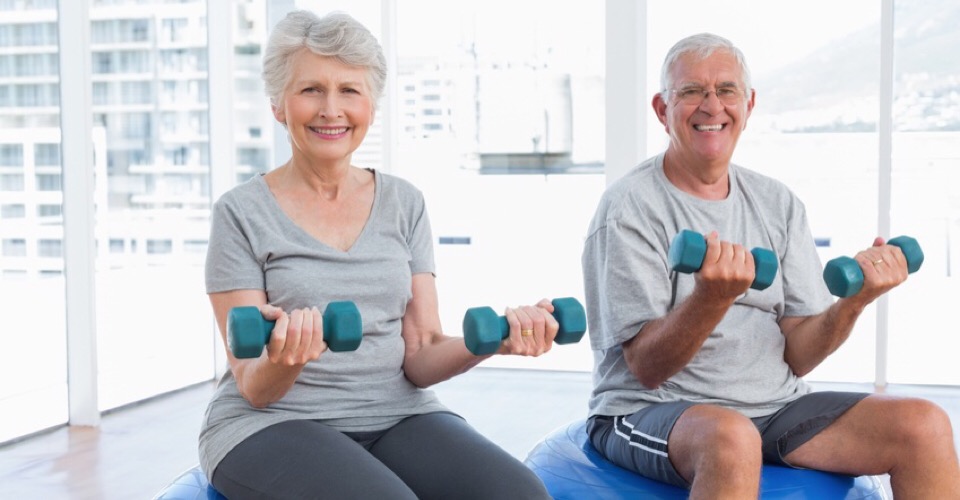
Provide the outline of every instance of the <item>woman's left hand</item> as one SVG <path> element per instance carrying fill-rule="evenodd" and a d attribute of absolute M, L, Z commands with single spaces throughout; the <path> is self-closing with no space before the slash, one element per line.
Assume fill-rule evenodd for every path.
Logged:
<path fill-rule="evenodd" d="M 535 305 L 520 306 L 516 308 L 506 308 L 505 315 L 510 329 L 509 336 L 502 342 L 497 354 L 508 354 L 526 356 L 538 356 L 550 350 L 559 329 L 559 324 L 552 314 L 554 308 L 550 300 L 542 299 Z"/>

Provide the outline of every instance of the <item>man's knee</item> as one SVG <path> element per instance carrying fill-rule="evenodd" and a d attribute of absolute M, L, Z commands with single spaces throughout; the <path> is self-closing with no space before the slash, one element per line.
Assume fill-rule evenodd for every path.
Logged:
<path fill-rule="evenodd" d="M 676 458 L 679 469 L 695 470 L 702 466 L 729 468 L 759 469 L 762 463 L 761 436 L 751 420 L 734 411 L 706 405 L 700 405 L 689 408 L 678 421 L 670 438 L 671 458 L 677 451 Z"/>
<path fill-rule="evenodd" d="M 897 400 L 891 404 L 892 408 L 888 414 L 888 420 L 894 428 L 890 432 L 892 439 L 909 448 L 916 447 L 927 449 L 932 446 L 946 445 L 953 446 L 953 434 L 951 422 L 949 416 L 941 407 L 927 400 L 911 398 Z"/>

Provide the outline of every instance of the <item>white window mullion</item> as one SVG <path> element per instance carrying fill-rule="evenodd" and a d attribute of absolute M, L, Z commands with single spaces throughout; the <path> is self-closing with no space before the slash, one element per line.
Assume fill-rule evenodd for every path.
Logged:
<path fill-rule="evenodd" d="M 397 75 L 399 68 L 397 50 L 397 8 L 395 0 L 381 0 L 381 37 L 380 44 L 383 49 L 387 67 L 387 76 L 378 114 L 381 123 L 382 143 L 381 169 L 386 172 L 392 172 L 398 168 L 397 153 L 399 146 L 398 134 L 399 120 L 398 102 L 400 94 L 397 84 L 398 80 Z"/>
<path fill-rule="evenodd" d="M 626 172 L 646 158 L 646 120 L 650 109 L 646 83 L 647 33 L 646 0 L 606 0 L 605 93 L 605 170 L 607 186 L 622 177 Z"/>
<path fill-rule="evenodd" d="M 285 163 L 292 157 L 292 148 L 288 136 L 287 130 L 280 124 L 274 120 L 273 127 L 273 161 L 270 167 L 275 167 Z M 269 35 L 277 23 L 285 17 L 285 15 L 296 8 L 295 4 L 293 0 L 267 0 L 267 42 L 269 39 Z"/>
<path fill-rule="evenodd" d="M 106 190 L 106 178 L 95 179 L 94 170 L 91 99 L 90 0 L 73 0 L 59 3 L 58 25 L 60 72 L 60 104 L 63 192 L 64 254 L 67 336 L 69 421 L 71 425 L 99 426 L 97 349 L 95 294 L 95 212 L 94 195 L 97 182 Z"/>
<path fill-rule="evenodd" d="M 892 132 L 893 128 L 892 117 L 894 73 L 894 0 L 882 0 L 881 7 L 880 57 L 881 59 L 879 81 L 880 87 L 879 100 L 878 135 L 879 150 L 878 161 L 878 234 L 886 238 L 890 237 L 891 222 L 892 158 Z M 885 294 L 876 301 L 876 321 L 875 386 L 884 388 L 887 384 L 889 309 L 888 296 Z"/>
<path fill-rule="evenodd" d="M 211 202 L 216 200 L 236 184 L 236 148 L 233 131 L 234 116 L 234 52 L 232 26 L 236 26 L 236 5 L 232 0 L 208 0 L 207 7 L 209 111 L 210 187 Z M 225 372 L 227 365 L 226 353 L 211 312 L 212 340 L 215 344 L 214 349 L 214 374 L 218 379 Z M 224 22 L 223 16 L 228 16 L 228 22 Z"/>

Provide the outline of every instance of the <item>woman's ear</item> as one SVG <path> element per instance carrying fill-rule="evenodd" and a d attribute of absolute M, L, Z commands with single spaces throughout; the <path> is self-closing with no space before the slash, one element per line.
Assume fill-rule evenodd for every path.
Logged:
<path fill-rule="evenodd" d="M 274 116 L 275 120 L 281 124 L 281 125 L 286 126 L 285 114 L 285 110 L 281 103 L 280 105 L 275 104 L 271 104 L 271 109 Z"/>

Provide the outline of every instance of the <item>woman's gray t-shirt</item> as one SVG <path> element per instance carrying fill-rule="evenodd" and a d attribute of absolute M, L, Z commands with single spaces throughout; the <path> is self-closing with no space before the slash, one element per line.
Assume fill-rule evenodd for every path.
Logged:
<path fill-rule="evenodd" d="M 317 419 L 345 432 L 385 430 L 410 415 L 446 410 L 431 391 L 416 387 L 406 378 L 403 370 L 404 344 L 401 334 L 402 319 L 411 296 L 412 274 L 435 271 L 431 231 L 422 193 L 407 181 L 375 171 L 375 195 L 371 213 L 361 234 L 347 252 L 327 246 L 293 223 L 282 210 L 262 176 L 257 176 L 225 193 L 213 207 L 210 238 L 205 270 L 207 294 L 242 289 L 265 290 L 268 302 L 285 310 L 315 306 L 322 312 L 330 301 L 354 301 L 362 317 L 363 337 L 358 350 L 351 352 L 324 352 L 319 359 L 306 365 L 291 389 L 280 400 L 262 409 L 254 408 L 240 395 L 230 370 L 222 378 L 207 409 L 199 440 L 200 464 L 209 477 L 229 450 L 257 431 L 277 423 L 295 419 Z"/>
<path fill-rule="evenodd" d="M 590 415 L 627 415 L 655 403 L 683 400 L 729 407 L 749 417 L 765 416 L 811 390 L 784 361 L 785 339 L 777 323 L 785 316 L 815 316 L 834 302 L 821 278 L 822 269 L 802 202 L 780 182 L 733 164 L 729 170 L 729 195 L 722 201 L 701 200 L 675 187 L 664 175 L 662 153 L 635 168 L 606 191 L 591 223 L 582 258 L 590 342 L 594 352 L 594 388 L 589 404 Z M 663 317 L 692 292 L 695 281 L 693 274 L 670 274 L 667 252 L 674 236 L 684 228 L 705 234 L 716 230 L 722 240 L 740 243 L 746 248 L 760 247 L 772 250 L 778 258 L 779 271 L 772 285 L 762 291 L 750 289 L 736 301 L 687 366 L 655 389 L 644 387 L 630 371 L 623 356 L 622 343 L 634 337 L 647 321 Z"/>

